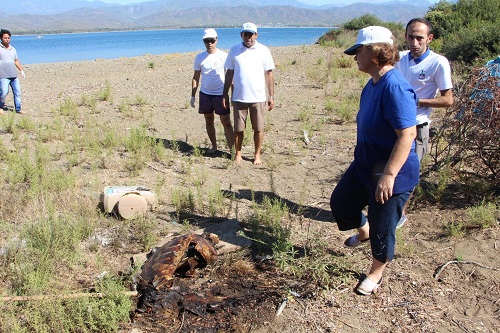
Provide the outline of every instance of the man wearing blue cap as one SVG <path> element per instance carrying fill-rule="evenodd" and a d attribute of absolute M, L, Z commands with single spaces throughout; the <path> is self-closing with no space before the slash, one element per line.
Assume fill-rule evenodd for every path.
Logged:
<path fill-rule="evenodd" d="M 219 115 L 223 127 L 229 150 L 233 150 L 234 140 L 234 136 L 230 116 L 230 107 L 222 107 L 222 95 L 223 91 L 225 74 L 224 69 L 224 64 L 228 54 L 220 50 L 216 47 L 218 39 L 217 33 L 213 28 L 205 29 L 202 37 L 206 50 L 195 57 L 194 66 L 193 65 L 194 72 L 192 80 L 192 87 L 190 105 L 195 108 L 196 95 L 199 85 L 200 87 L 199 98 L 199 107 L 198 112 L 204 115 L 206 128 L 212 147 L 207 150 L 208 155 L 217 152 L 217 147 L 216 132 L 214 122 L 214 112 Z M 200 77 L 202 80 L 200 86 Z"/>
<path fill-rule="evenodd" d="M 240 34 L 243 42 L 231 48 L 225 63 L 226 72 L 222 103 L 225 108 L 229 105 L 229 89 L 234 85 L 232 96 L 234 115 L 235 149 L 235 163 L 242 163 L 242 145 L 247 116 L 249 112 L 254 134 L 254 143 L 255 147 L 253 165 L 262 165 L 261 152 L 264 132 L 265 116 L 264 111 L 266 104 L 270 112 L 274 106 L 274 81 L 273 70 L 275 66 L 270 50 L 265 46 L 257 42 L 258 33 L 255 23 L 248 22 L 243 24 L 243 28 Z"/>

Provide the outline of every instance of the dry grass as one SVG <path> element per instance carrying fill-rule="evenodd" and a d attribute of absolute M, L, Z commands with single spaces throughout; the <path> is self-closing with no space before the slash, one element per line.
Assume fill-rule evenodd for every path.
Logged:
<path fill-rule="evenodd" d="M 314 46 L 273 48 L 276 64 L 276 109 L 268 114 L 266 124 L 264 166 L 255 167 L 246 159 L 239 166 L 233 163 L 228 155 L 203 156 L 207 141 L 203 122 L 194 109 L 187 109 L 185 96 L 189 94 L 193 54 L 179 54 L 93 62 L 29 66 L 31 81 L 22 82 L 30 114 L 25 117 L 8 114 L 1 117 L 0 174 L 0 292 L 5 296 L 80 292 L 98 289 L 111 295 L 99 301 L 87 299 L 72 302 L 0 304 L 0 332 L 75 332 L 75 327 L 88 332 L 116 331 L 118 326 L 127 326 L 129 310 L 133 308 L 132 300 L 118 296 L 120 291 L 127 290 L 134 270 L 130 265 L 130 254 L 148 251 L 158 239 L 175 231 L 186 232 L 230 217 L 254 227 L 252 238 L 262 241 L 272 239 L 261 251 L 274 250 L 275 259 L 288 274 L 306 278 L 330 291 L 325 297 L 331 301 L 335 309 L 355 309 L 355 301 L 344 291 L 355 277 L 354 271 L 362 271 L 369 260 L 369 252 L 342 252 L 336 248 L 345 236 L 330 221 L 326 203 L 334 185 L 351 160 L 355 137 L 353 118 L 361 89 L 367 77 L 359 73 L 350 59 L 341 58 L 339 50 Z M 158 210 L 136 220 L 124 221 L 103 213 L 98 206 L 98 195 L 107 185 L 145 185 L 159 196 Z M 222 273 L 235 272 L 242 275 L 256 271 L 248 252 L 242 252 L 224 258 L 217 268 Z M 332 328 L 338 311 L 325 315 L 329 310 L 321 302 L 323 317 L 299 322 L 310 331 L 315 327 Z M 245 158 L 252 157 L 251 132 L 246 134 Z M 409 324 L 425 329 L 425 319 L 419 315 L 417 320 L 407 320 Z M 95 79 L 95 71 L 113 73 L 101 81 Z M 110 315 L 104 318 L 87 310 L 95 307 Z M 219 147 L 225 147 L 223 134 L 218 132 Z M 303 130 L 309 130 L 309 144 L 303 141 Z M 375 299 L 376 307 L 388 306 L 380 299 Z M 51 86 L 51 94 L 47 93 L 42 81 Z M 54 79 L 63 69 L 65 76 Z M 346 298 L 350 303 L 337 307 Z M 291 313 L 301 308 L 298 302 Z M 299 259 L 297 253 L 308 254 Z M 148 71 L 153 63 L 155 71 Z"/>

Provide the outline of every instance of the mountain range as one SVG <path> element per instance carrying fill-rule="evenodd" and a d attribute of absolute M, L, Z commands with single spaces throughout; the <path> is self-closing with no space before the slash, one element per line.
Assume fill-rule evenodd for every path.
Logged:
<path fill-rule="evenodd" d="M 51 33 L 89 31 L 146 29 L 199 28 L 208 26 L 215 27 L 228 27 L 239 26 L 246 21 L 252 21 L 261 26 L 337 26 L 354 18 L 367 14 L 372 14 L 385 21 L 405 22 L 414 17 L 423 16 L 432 4 L 424 0 L 417 2 L 411 0 L 403 1 L 380 2 L 376 0 L 366 3 L 355 3 L 343 6 L 333 5 L 312 6 L 293 0 L 161 0 L 149 1 L 127 5 L 108 4 L 101 1 L 71 0 L 53 0 L 35 1 L 20 0 L 16 1 L 6 1 L 0 8 L 0 20 L 2 27 L 8 29 L 17 34 L 28 33 Z"/>

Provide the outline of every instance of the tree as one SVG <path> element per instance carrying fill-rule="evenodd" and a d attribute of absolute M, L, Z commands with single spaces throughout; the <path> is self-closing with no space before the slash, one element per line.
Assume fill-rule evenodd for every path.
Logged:
<path fill-rule="evenodd" d="M 486 60 L 494 58 L 500 53 L 500 35 L 497 30 L 500 25 L 500 1 L 496 0 L 458 0 L 457 4 L 453 4 L 445 1 L 441 1 L 431 8 L 425 16 L 433 25 L 433 31 L 435 39 L 433 47 L 436 51 L 441 52 L 451 61 L 457 60 L 462 61 L 467 64 L 482 63 Z"/>
<path fill-rule="evenodd" d="M 356 18 L 355 18 L 347 22 L 342 26 L 344 29 L 357 31 L 368 26 L 381 26 L 383 23 L 383 21 L 379 19 L 375 16 L 370 14 L 367 14 L 360 17 Z"/>
<path fill-rule="evenodd" d="M 360 17 L 355 18 L 343 24 L 340 29 L 332 30 L 319 38 L 318 42 L 321 44 L 327 44 L 332 41 L 334 41 L 337 47 L 347 47 L 353 44 L 350 39 L 356 39 L 356 35 L 360 29 L 370 26 L 383 26 L 389 29 L 394 35 L 396 45 L 400 44 L 404 44 L 404 27 L 402 23 L 392 22 L 386 22 L 381 20 L 375 16 L 370 14 L 366 14 Z M 342 36 L 349 35 L 349 42 L 347 44 Z"/>

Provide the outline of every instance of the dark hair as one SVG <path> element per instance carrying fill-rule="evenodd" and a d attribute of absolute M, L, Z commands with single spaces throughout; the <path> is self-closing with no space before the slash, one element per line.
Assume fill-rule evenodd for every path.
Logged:
<path fill-rule="evenodd" d="M 371 58 L 374 63 L 381 67 L 388 65 L 394 65 L 400 59 L 398 50 L 395 46 L 390 44 L 384 43 L 376 43 L 372 44 L 364 45 L 373 52 Z"/>
<path fill-rule="evenodd" d="M 432 25 L 427 19 L 423 18 L 414 18 L 409 21 L 406 26 L 405 32 L 407 32 L 408 29 L 412 24 L 417 23 L 421 23 L 425 24 L 428 28 L 428 35 L 432 33 L 433 28 Z"/>
<path fill-rule="evenodd" d="M 1 29 L 0 32 L 0 36 L 4 36 L 2 35 L 7 34 L 10 36 L 11 36 L 11 32 L 10 31 L 5 29 Z"/>

